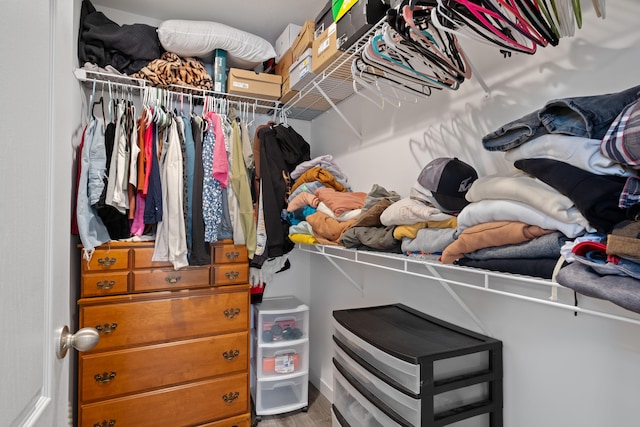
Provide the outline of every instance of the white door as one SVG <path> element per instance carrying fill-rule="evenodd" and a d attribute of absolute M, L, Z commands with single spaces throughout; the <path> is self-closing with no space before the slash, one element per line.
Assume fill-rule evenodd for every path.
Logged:
<path fill-rule="evenodd" d="M 73 329 L 70 312 L 75 308 L 70 296 L 72 245 L 70 233 L 72 166 L 72 151 L 71 143 L 73 102 L 80 103 L 72 78 L 73 18 L 74 2 L 50 0 L 0 0 L 0 134 L 0 341 L 0 364 L 2 371 L 0 390 L 0 426 L 70 426 L 70 358 L 58 359 L 55 353 L 55 344 L 61 327 L 67 324 Z"/>

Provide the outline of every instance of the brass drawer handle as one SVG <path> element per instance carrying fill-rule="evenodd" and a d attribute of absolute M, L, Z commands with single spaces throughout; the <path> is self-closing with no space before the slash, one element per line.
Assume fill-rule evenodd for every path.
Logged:
<path fill-rule="evenodd" d="M 234 309 L 232 308 L 224 310 L 224 314 L 228 319 L 232 319 L 239 315 L 240 311 L 239 307 Z"/>
<path fill-rule="evenodd" d="M 166 282 L 170 284 L 174 284 L 178 283 L 181 279 L 181 276 L 169 276 L 165 278 Z"/>
<path fill-rule="evenodd" d="M 108 290 L 114 287 L 115 286 L 116 282 L 112 280 L 108 281 L 98 281 L 96 285 L 99 289 L 106 290 Z"/>
<path fill-rule="evenodd" d="M 228 394 L 222 396 L 222 399 L 227 403 L 231 403 L 236 400 L 239 396 L 239 392 L 232 392 L 234 393 L 229 392 Z"/>
<path fill-rule="evenodd" d="M 102 423 L 95 423 L 93 427 L 112 427 L 116 425 L 116 420 L 112 419 L 108 421 L 104 420 L 103 421 Z"/>
<path fill-rule="evenodd" d="M 116 371 L 113 371 L 109 373 L 105 372 L 101 374 L 97 374 L 93 376 L 96 382 L 105 384 L 110 382 L 114 379 L 116 375 Z"/>
<path fill-rule="evenodd" d="M 240 273 L 237 271 L 228 271 L 230 272 L 226 272 L 225 275 L 228 278 L 226 279 L 232 280 L 236 279 L 239 275 Z"/>
<path fill-rule="evenodd" d="M 233 261 L 235 261 L 239 256 L 239 252 L 235 251 L 231 252 L 225 252 L 225 257 L 230 260 Z"/>
<path fill-rule="evenodd" d="M 235 359 L 239 356 L 240 352 L 236 349 L 237 350 L 232 350 L 226 351 L 222 353 L 223 356 L 226 360 L 231 361 Z"/>
<path fill-rule="evenodd" d="M 103 267 L 109 267 L 113 265 L 116 261 L 116 258 L 110 258 L 106 257 L 108 258 L 100 258 L 98 259 L 98 263 Z"/>
<path fill-rule="evenodd" d="M 95 326 L 95 329 L 99 331 L 101 333 L 106 335 L 115 332 L 116 329 L 118 325 L 116 322 L 114 322 L 110 324 L 106 323 L 103 325 L 99 325 Z"/>

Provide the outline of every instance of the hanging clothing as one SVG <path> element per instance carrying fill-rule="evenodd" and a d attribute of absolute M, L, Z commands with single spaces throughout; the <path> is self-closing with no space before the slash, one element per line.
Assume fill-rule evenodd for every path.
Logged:
<path fill-rule="evenodd" d="M 158 126 L 152 122 L 152 134 L 153 138 L 147 142 L 150 146 L 151 150 L 150 157 L 151 161 L 147 163 L 149 168 L 148 182 L 144 215 L 144 224 L 156 224 L 162 221 L 163 217 L 162 204 L 162 186 L 160 177 L 157 148 L 158 144 Z"/>
<path fill-rule="evenodd" d="M 188 265 L 185 227 L 183 213 L 183 166 L 181 148 L 177 128 L 178 124 L 174 117 L 169 126 L 166 138 L 162 146 L 162 154 L 159 162 L 162 185 L 162 221 L 158 222 L 155 240 L 155 244 L 152 261 L 170 261 L 176 270 Z"/>
<path fill-rule="evenodd" d="M 127 214 L 119 211 L 114 207 L 106 203 L 108 191 L 108 187 L 110 176 L 109 166 L 112 162 L 114 151 L 116 136 L 116 123 L 110 122 L 106 127 L 104 135 L 105 139 L 106 162 L 104 178 L 104 185 L 99 198 L 94 205 L 98 214 L 107 228 L 110 238 L 113 240 L 125 239 L 130 237 L 130 232 Z"/>
<path fill-rule="evenodd" d="M 215 140 L 215 130 L 216 122 L 214 113 L 209 113 L 206 118 L 208 126 L 204 139 L 202 161 L 204 170 L 203 189 L 203 199 L 202 208 L 205 227 L 205 241 L 211 243 L 218 242 L 218 234 L 222 220 L 222 187 L 219 181 L 213 177 L 214 152 L 216 143 L 223 144 L 224 142 Z"/>
<path fill-rule="evenodd" d="M 203 206 L 204 178 L 203 145 L 205 122 L 203 118 L 195 116 L 191 118 L 192 132 L 194 143 L 194 152 L 196 161 L 194 164 L 192 225 L 192 246 L 189 260 L 191 265 L 205 265 L 211 263 L 210 252 L 210 245 L 206 244 L 205 239 L 205 225 L 202 206 Z"/>
<path fill-rule="evenodd" d="M 244 164 L 244 160 L 242 154 L 242 138 L 239 124 L 235 120 L 232 124 L 232 142 L 231 157 L 232 161 L 231 170 L 231 185 L 239 206 L 239 218 L 245 239 L 249 259 L 253 258 L 256 246 L 256 225 L 254 220 L 253 205 L 249 183 L 249 178 Z"/>
<path fill-rule="evenodd" d="M 185 207 L 185 214 L 186 236 L 188 252 L 191 253 L 192 247 L 193 210 L 193 192 L 194 182 L 195 160 L 195 144 L 193 136 L 193 131 L 191 123 L 191 118 L 186 115 L 181 116 L 182 121 L 185 151 L 186 156 L 184 160 L 186 164 Z"/>
<path fill-rule="evenodd" d="M 80 173 L 78 184 L 78 196 L 76 206 L 76 216 L 79 234 L 83 249 L 85 259 L 89 259 L 95 247 L 109 241 L 110 237 L 107 229 L 93 206 L 98 200 L 102 192 L 106 170 L 106 154 L 104 144 L 104 127 L 102 122 L 95 118 L 88 123 L 84 133 Z"/>

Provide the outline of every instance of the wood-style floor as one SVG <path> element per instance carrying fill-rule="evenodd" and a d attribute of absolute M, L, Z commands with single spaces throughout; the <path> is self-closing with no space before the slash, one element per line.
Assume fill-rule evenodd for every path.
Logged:
<path fill-rule="evenodd" d="M 252 426 L 263 427 L 328 427 L 332 425 L 331 410 L 331 403 L 309 382 L 308 391 L 308 408 L 306 412 L 299 410 L 290 412 L 285 414 L 262 416 L 258 423 L 255 419 L 255 414 L 253 414 Z"/>

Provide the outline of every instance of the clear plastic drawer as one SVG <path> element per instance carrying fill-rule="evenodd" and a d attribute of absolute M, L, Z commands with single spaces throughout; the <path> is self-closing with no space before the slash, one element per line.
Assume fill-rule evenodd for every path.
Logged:
<path fill-rule="evenodd" d="M 420 394 L 420 365 L 412 364 L 396 358 L 366 342 L 355 335 L 342 326 L 334 319 L 333 323 L 335 328 L 334 335 L 335 338 L 358 356 L 375 368 L 407 389 L 414 394 Z"/>
<path fill-rule="evenodd" d="M 355 389 L 342 375 L 334 366 L 333 372 L 334 386 L 334 405 L 336 409 L 342 416 L 348 425 L 352 427 L 388 427 L 401 426 L 382 411 L 370 402 Z"/>
<path fill-rule="evenodd" d="M 256 362 L 257 374 L 258 378 L 275 377 L 298 373 L 302 373 L 308 371 L 308 339 L 302 341 L 287 343 L 283 343 L 276 346 L 272 345 L 262 345 L 258 347 Z"/>
<path fill-rule="evenodd" d="M 254 393 L 257 415 L 268 415 L 284 413 L 306 407 L 308 404 L 308 376 L 306 373 L 301 375 L 280 380 L 276 379 L 258 379 Z"/>
<path fill-rule="evenodd" d="M 341 367 L 349 372 L 359 384 L 391 408 L 396 413 L 410 424 L 416 426 L 421 425 L 421 401 L 403 393 L 381 380 L 354 361 L 344 352 L 339 347 L 335 347 L 335 360 Z"/>

